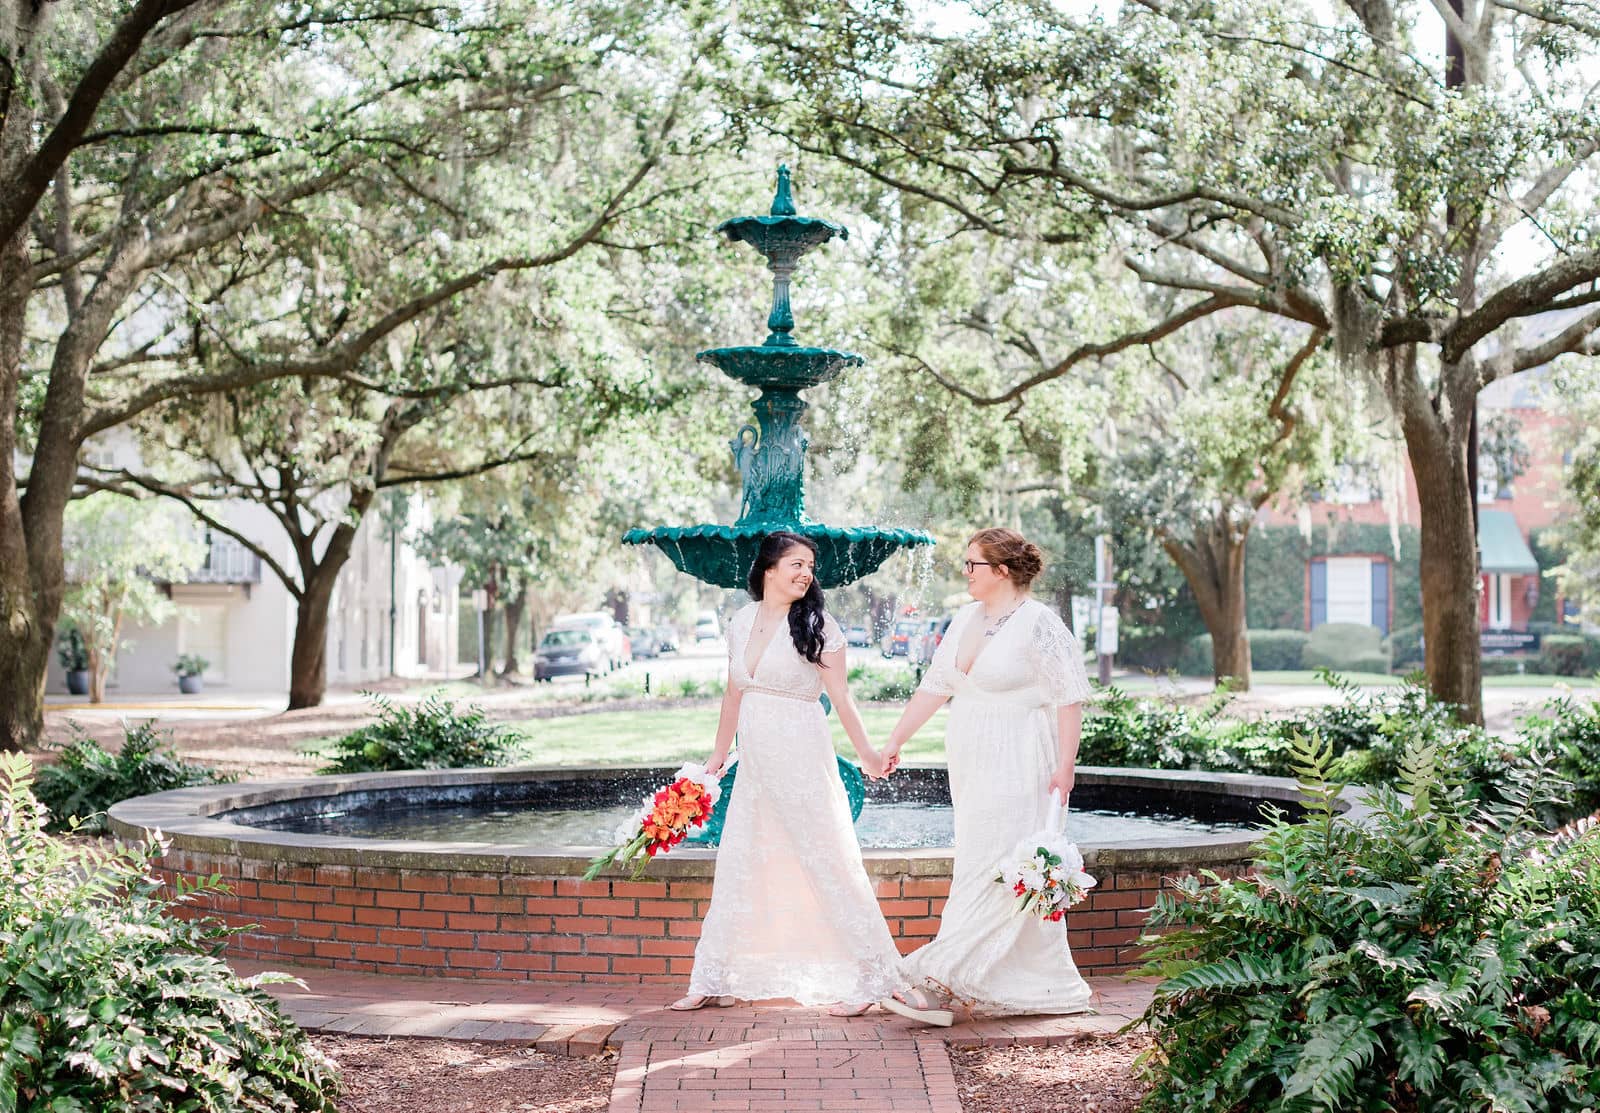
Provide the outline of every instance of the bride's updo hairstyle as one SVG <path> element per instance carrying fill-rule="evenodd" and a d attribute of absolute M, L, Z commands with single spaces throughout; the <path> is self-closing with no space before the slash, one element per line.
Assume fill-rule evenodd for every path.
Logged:
<path fill-rule="evenodd" d="M 788 615 L 791 636 L 796 649 L 807 662 L 820 665 L 824 644 L 824 595 L 814 575 L 806 594 L 791 605 Z M 779 531 L 765 536 L 749 573 L 748 592 L 757 602 L 763 599 L 765 574 L 795 547 L 804 547 L 810 551 L 814 559 L 818 556 L 818 548 L 809 538 L 791 532 Z"/>
<path fill-rule="evenodd" d="M 1039 547 L 1014 530 L 998 527 L 980 530 L 969 539 L 968 545 L 977 545 L 984 558 L 998 570 L 998 566 L 1004 565 L 1012 581 L 1019 590 L 1025 590 L 1042 573 L 1044 566 L 1043 554 Z"/>

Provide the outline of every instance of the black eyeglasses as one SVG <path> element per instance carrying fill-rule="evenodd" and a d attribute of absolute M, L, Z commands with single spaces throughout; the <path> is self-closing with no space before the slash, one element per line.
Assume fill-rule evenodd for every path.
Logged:
<path fill-rule="evenodd" d="M 981 566 L 994 567 L 993 562 L 982 561 L 964 560 L 963 565 L 965 573 L 971 574 L 976 566 Z"/>

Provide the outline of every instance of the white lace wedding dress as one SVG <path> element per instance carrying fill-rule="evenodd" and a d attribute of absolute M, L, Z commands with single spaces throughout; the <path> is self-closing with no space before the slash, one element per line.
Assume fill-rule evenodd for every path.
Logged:
<path fill-rule="evenodd" d="M 731 995 L 744 999 L 791 998 L 805 1005 L 876 1000 L 900 987 L 899 956 L 864 869 L 829 730 L 819 699 L 822 689 L 820 670 L 799 655 L 785 626 L 773 636 L 752 673 L 745 670 L 746 649 L 757 608 L 753 603 L 736 614 L 728 628 L 731 681 L 742 690 L 737 740 L 737 774 L 718 850 L 711 903 L 704 920 L 689 985 L 690 995 Z M 827 651 L 844 647 L 843 633 L 831 616 L 824 620 Z"/>
<path fill-rule="evenodd" d="M 902 967 L 910 983 L 949 993 L 980 1015 L 1060 1014 L 1084 1010 L 1091 993 L 1071 958 L 1065 926 L 1015 912 L 1013 894 L 994 880 L 1002 862 L 1021 839 L 1043 828 L 1047 817 L 1047 785 L 1057 759 L 1056 707 L 1088 699 L 1090 692 L 1077 641 L 1054 610 L 1031 598 L 980 649 L 967 675 L 956 669 L 957 648 L 969 623 L 982 620 L 979 603 L 969 605 L 953 620 L 922 681 L 921 689 L 950 697 L 946 742 L 954 822 L 954 874 L 936 940 L 907 956 Z"/>

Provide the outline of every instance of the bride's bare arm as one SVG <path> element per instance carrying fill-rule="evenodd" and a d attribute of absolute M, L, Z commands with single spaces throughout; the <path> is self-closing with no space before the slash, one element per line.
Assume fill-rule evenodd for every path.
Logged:
<path fill-rule="evenodd" d="M 743 691 L 734 684 L 731 667 L 722 701 L 718 727 L 713 752 L 706 764 L 707 772 L 715 774 L 720 773 L 725 764 L 736 734 Z"/>
<path fill-rule="evenodd" d="M 1075 784 L 1075 766 L 1081 739 L 1082 703 L 1061 704 L 1056 708 L 1058 731 L 1058 761 L 1049 783 L 1050 788 L 1058 790 L 1064 802 L 1070 794 Z"/>
<path fill-rule="evenodd" d="M 844 730 L 857 752 L 863 770 L 873 777 L 883 776 L 885 760 L 871 745 L 862 720 L 850 692 L 847 679 L 848 667 L 845 649 L 823 653 L 821 674 L 823 685 Z"/>
<path fill-rule="evenodd" d="M 919 688 L 911 697 L 892 731 L 884 753 L 887 760 L 897 764 L 899 753 L 903 747 L 947 701 L 949 697 Z"/>

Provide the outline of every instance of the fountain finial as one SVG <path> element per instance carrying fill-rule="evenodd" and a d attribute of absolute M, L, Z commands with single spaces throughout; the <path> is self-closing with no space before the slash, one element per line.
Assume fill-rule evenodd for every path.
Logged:
<path fill-rule="evenodd" d="M 792 198 L 790 180 L 790 173 L 786 164 L 780 164 L 777 173 L 778 177 L 775 196 L 770 209 L 770 215 L 776 217 L 797 215 L 797 210 Z"/>

